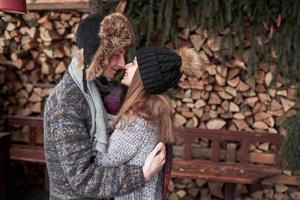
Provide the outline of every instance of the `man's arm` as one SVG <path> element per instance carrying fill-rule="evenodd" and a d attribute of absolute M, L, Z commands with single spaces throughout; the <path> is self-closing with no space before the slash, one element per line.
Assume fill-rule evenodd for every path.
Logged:
<path fill-rule="evenodd" d="M 112 167 L 105 167 L 98 164 L 93 160 L 92 148 L 88 132 L 87 131 L 82 117 L 76 113 L 75 109 L 70 108 L 63 110 L 58 108 L 50 115 L 52 116 L 48 123 L 52 134 L 52 139 L 55 145 L 62 168 L 72 188 L 87 197 L 99 198 L 123 195 L 130 192 L 143 187 L 145 182 L 143 170 L 146 171 L 151 171 L 151 166 L 147 169 L 140 167 L 142 166 L 124 165 L 116 168 Z M 151 173 L 147 172 L 145 177 L 153 175 Z"/>

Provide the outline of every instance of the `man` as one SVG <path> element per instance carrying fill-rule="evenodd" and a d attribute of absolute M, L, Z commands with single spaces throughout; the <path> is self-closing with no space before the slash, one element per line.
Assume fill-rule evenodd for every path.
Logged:
<path fill-rule="evenodd" d="M 144 186 L 144 182 L 148 180 L 162 168 L 165 161 L 165 146 L 160 143 L 156 147 L 150 154 L 145 162 L 144 166 L 124 165 L 117 168 L 108 168 L 101 166 L 101 163 L 97 163 L 97 156 L 99 156 L 99 152 L 105 152 L 107 145 L 107 135 L 108 125 L 107 114 L 102 101 L 102 97 L 106 94 L 110 94 L 111 88 L 108 83 L 116 74 L 118 70 L 124 68 L 125 63 L 124 59 L 125 49 L 134 42 L 134 32 L 127 18 L 123 15 L 119 13 L 114 13 L 105 17 L 100 14 L 96 14 L 89 17 L 82 21 L 78 28 L 76 36 L 78 46 L 81 50 L 75 50 L 75 56 L 72 61 L 67 72 L 48 98 L 44 113 L 44 137 L 45 153 L 50 182 L 50 199 L 96 199 L 117 196 L 131 192 Z"/>

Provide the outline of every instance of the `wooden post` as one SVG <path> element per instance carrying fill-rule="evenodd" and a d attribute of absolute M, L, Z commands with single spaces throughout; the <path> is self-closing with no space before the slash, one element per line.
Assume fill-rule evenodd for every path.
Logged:
<path fill-rule="evenodd" d="M 7 183 L 9 179 L 9 150 L 10 138 L 10 134 L 2 132 L 2 134 L 0 131 L 0 198 L 1 200 L 5 200 L 9 199 L 8 194 L 8 187 Z"/>
<path fill-rule="evenodd" d="M 212 161 L 217 162 L 219 162 L 220 156 L 219 151 L 220 153 L 220 140 L 216 139 L 215 138 L 212 142 Z"/>
<path fill-rule="evenodd" d="M 224 190 L 225 195 L 224 199 L 227 200 L 233 200 L 234 198 L 234 194 L 236 187 L 237 184 L 233 183 L 225 183 L 224 186 L 225 187 Z"/>

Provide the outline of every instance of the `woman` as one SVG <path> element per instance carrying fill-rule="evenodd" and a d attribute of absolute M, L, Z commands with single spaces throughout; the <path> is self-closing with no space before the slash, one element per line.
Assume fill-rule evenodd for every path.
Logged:
<path fill-rule="evenodd" d="M 138 51 L 135 60 L 126 66 L 127 70 L 122 83 L 129 86 L 129 88 L 123 104 L 113 123 L 114 131 L 110 137 L 107 151 L 98 161 L 104 165 L 114 167 L 125 163 L 137 165 L 142 165 L 146 159 L 147 155 L 151 152 L 158 142 L 171 143 L 174 141 L 174 137 L 172 127 L 172 108 L 169 99 L 163 92 L 176 85 L 180 78 L 183 71 L 188 72 L 192 72 L 196 70 L 201 70 L 202 62 L 197 52 L 189 48 L 184 48 L 174 52 L 170 50 L 162 48 L 145 48 Z M 162 173 L 160 172 L 147 182 L 144 188 L 133 192 L 123 196 L 115 197 L 115 199 L 145 199 L 149 200 L 153 199 L 157 200 L 162 199 Z"/>

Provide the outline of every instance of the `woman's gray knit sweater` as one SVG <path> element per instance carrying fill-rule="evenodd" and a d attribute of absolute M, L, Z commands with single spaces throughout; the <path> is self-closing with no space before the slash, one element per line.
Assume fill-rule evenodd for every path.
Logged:
<path fill-rule="evenodd" d="M 96 199 L 123 195 L 142 188 L 145 184 L 141 165 L 122 165 L 118 167 L 105 167 L 99 160 L 99 153 L 92 152 L 92 144 L 89 132 L 91 128 L 91 114 L 85 98 L 80 90 L 67 71 L 62 80 L 54 89 L 47 101 L 44 113 L 44 142 L 45 154 L 50 183 L 50 200 L 75 200 Z"/>
<path fill-rule="evenodd" d="M 151 124 L 145 120 L 141 118 L 137 118 L 126 126 L 125 123 L 118 123 L 114 131 L 109 139 L 108 149 L 106 153 L 104 153 L 99 156 L 97 161 L 105 166 L 113 167 L 117 167 L 123 164 L 142 165 L 145 161 L 150 152 L 154 149 L 158 142 L 157 137 L 157 131 L 155 127 Z M 144 188 L 136 190 L 131 193 L 121 196 L 115 197 L 115 200 L 162 200 L 162 185 L 163 179 L 162 172 L 160 172 L 153 177 L 146 183 Z"/>

